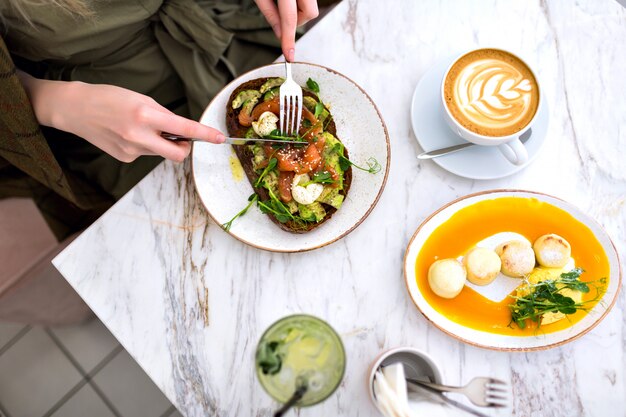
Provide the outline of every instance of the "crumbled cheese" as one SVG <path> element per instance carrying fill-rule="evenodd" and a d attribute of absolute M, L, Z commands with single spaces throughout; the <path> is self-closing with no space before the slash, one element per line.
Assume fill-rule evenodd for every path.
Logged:
<path fill-rule="evenodd" d="M 278 122 L 279 118 L 273 113 L 268 111 L 261 114 L 258 121 L 252 123 L 252 127 L 255 133 L 261 137 L 265 137 L 278 128 Z"/>
<path fill-rule="evenodd" d="M 316 201 L 323 191 L 323 185 L 318 183 L 312 183 L 304 187 L 300 185 L 310 181 L 310 178 L 308 174 L 302 174 L 298 175 L 295 175 L 292 184 L 292 195 L 294 200 L 299 203 L 305 205 L 311 204 Z"/>

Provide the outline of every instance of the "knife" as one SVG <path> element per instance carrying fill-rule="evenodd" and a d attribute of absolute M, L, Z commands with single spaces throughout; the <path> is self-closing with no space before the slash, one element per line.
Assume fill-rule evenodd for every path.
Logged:
<path fill-rule="evenodd" d="M 474 143 L 467 142 L 462 144 L 452 146 L 431 151 L 424 152 L 418 155 L 417 159 L 430 159 L 446 155 L 457 152 L 468 147 L 475 146 Z M 528 129 L 525 133 L 520 136 L 521 143 L 524 143 L 531 137 L 532 133 L 532 129 Z"/>
<path fill-rule="evenodd" d="M 296 141 L 277 139 L 246 138 L 237 138 L 227 137 L 223 143 L 227 144 L 236 145 L 244 145 L 258 143 L 271 145 L 274 144 L 296 144 L 303 145 L 309 143 L 305 141 Z M 164 132 L 160 135 L 165 139 L 170 140 L 176 142 L 206 142 L 199 139 Z"/>

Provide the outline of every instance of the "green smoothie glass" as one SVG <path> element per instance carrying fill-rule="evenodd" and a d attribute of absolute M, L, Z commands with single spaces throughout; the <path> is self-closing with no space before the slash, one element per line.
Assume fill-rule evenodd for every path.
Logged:
<path fill-rule="evenodd" d="M 266 392 L 277 401 L 284 404 L 294 404 L 299 407 L 314 405 L 328 398 L 338 387 L 344 375 L 346 361 L 344 347 L 338 334 L 325 322 L 313 316 L 300 314 L 285 317 L 271 325 L 261 337 L 256 353 L 256 370 L 259 381 Z"/>

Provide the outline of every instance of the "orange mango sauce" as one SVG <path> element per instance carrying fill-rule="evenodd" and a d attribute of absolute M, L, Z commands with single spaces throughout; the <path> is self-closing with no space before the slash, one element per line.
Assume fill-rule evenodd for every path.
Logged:
<path fill-rule="evenodd" d="M 421 249 L 416 261 L 417 285 L 428 303 L 439 312 L 451 320 L 467 327 L 491 333 L 520 336 L 555 332 L 566 328 L 583 318 L 586 312 L 581 310 L 552 324 L 542 325 L 539 330 L 535 323 L 527 320 L 528 326 L 522 330 L 514 324 L 510 325 L 511 315 L 508 305 L 515 300 L 507 297 L 501 302 L 492 301 L 466 286 L 455 299 L 447 299 L 437 296 L 431 289 L 428 283 L 428 270 L 431 264 L 438 259 L 456 258 L 463 255 L 483 239 L 500 232 L 515 232 L 525 236 L 531 243 L 544 234 L 554 233 L 563 237 L 570 243 L 575 264 L 586 271 L 580 277 L 581 281 L 595 281 L 606 276 L 607 281 L 602 286 L 601 292 L 605 291 L 610 274 L 609 262 L 603 248 L 590 229 L 565 211 L 548 203 L 542 202 L 534 198 L 503 197 L 479 202 L 460 210 L 433 231 Z M 590 285 L 590 291 L 583 295 L 583 301 L 597 300 L 586 304 L 589 311 L 596 304 L 599 297 L 594 285 Z"/>

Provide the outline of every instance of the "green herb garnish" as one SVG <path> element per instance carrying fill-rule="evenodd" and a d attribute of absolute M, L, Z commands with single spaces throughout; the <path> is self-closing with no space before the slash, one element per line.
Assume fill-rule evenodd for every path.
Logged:
<path fill-rule="evenodd" d="M 560 282 L 567 288 L 585 293 L 589 293 L 589 288 L 588 284 L 579 280 L 580 275 L 585 271 L 580 268 L 576 268 L 566 273 L 562 273 L 560 276 Z"/>
<path fill-rule="evenodd" d="M 323 129 L 325 131 L 327 131 L 327 128 L 330 123 L 333 119 L 332 115 L 330 115 L 330 116 L 326 118 L 324 122 Z"/>
<path fill-rule="evenodd" d="M 269 135 L 264 136 L 264 138 L 269 139 L 282 140 L 297 141 L 302 139 L 298 136 L 290 136 L 282 135 L 278 129 L 272 131 Z"/>
<path fill-rule="evenodd" d="M 262 178 L 263 179 L 266 175 L 266 174 L 275 168 L 278 162 L 276 158 L 271 158 L 268 163 L 268 164 L 257 179 L 254 184 L 255 189 L 261 185 Z"/>
<path fill-rule="evenodd" d="M 248 210 L 254 203 L 254 202 L 258 201 L 258 196 L 255 192 L 254 194 L 250 195 L 248 199 L 249 202 L 244 209 L 243 209 L 238 213 L 228 222 L 221 225 L 221 226 L 225 231 L 229 231 L 234 221 L 235 220 L 240 217 L 244 215 L 245 215 Z"/>
<path fill-rule="evenodd" d="M 288 136 L 282 135 L 278 129 L 273 131 L 268 135 L 264 136 L 265 139 L 272 139 L 280 141 L 281 140 L 295 141 L 302 142 L 302 145 L 306 145 L 307 143 L 305 139 L 301 135 L 292 136 Z M 275 149 L 280 149 L 287 145 L 283 144 L 275 143 L 271 145 Z M 300 144 L 293 144 L 293 146 L 300 147 Z"/>
<path fill-rule="evenodd" d="M 586 310 L 588 304 L 597 300 L 601 295 L 601 289 L 596 285 L 597 296 L 592 300 L 580 302 L 576 302 L 570 297 L 561 294 L 561 291 L 566 288 L 586 293 L 590 291 L 589 285 L 592 282 L 583 282 L 579 280 L 580 276 L 584 271 L 580 268 L 576 268 L 569 272 L 561 274 L 557 280 L 549 279 L 533 284 L 527 283 L 528 294 L 523 296 L 509 296 L 516 301 L 509 305 L 511 312 L 511 322 L 515 322 L 520 329 L 524 329 L 527 325 L 526 320 L 530 320 L 539 324 L 544 314 L 552 312 L 559 312 L 566 315 L 573 314 L 580 310 Z M 606 279 L 599 280 L 601 284 L 605 283 Z"/>
<path fill-rule="evenodd" d="M 312 175 L 311 180 L 306 182 L 303 184 L 300 185 L 304 187 L 305 187 L 313 183 L 327 184 L 331 184 L 335 183 L 330 172 L 326 171 L 321 171 L 323 172 L 317 172 Z"/>
<path fill-rule="evenodd" d="M 313 80 L 312 78 L 308 78 L 307 82 L 306 83 L 307 87 L 313 92 L 317 94 L 319 94 L 320 90 L 318 83 Z"/>
<path fill-rule="evenodd" d="M 345 171 L 351 166 L 353 166 L 358 169 L 374 174 L 380 172 L 382 168 L 378 161 L 372 157 L 367 160 L 366 163 L 368 167 L 367 168 L 359 166 L 354 163 L 344 156 L 344 145 L 341 143 L 336 143 L 331 151 L 339 154 L 339 165 L 342 170 Z"/>
<path fill-rule="evenodd" d="M 222 228 L 227 231 L 229 231 L 234 221 L 238 218 L 244 215 L 255 202 L 261 211 L 266 214 L 272 214 L 279 222 L 284 223 L 291 221 L 297 227 L 306 227 L 306 224 L 316 220 L 314 216 L 310 218 L 305 218 L 292 214 L 288 207 L 276 196 L 272 190 L 265 186 L 270 196 L 270 199 L 264 202 L 259 200 L 257 193 L 251 195 L 248 199 L 249 203 L 227 223 L 222 224 Z"/>
<path fill-rule="evenodd" d="M 347 158 L 341 154 L 339 156 L 339 162 L 340 168 L 345 172 L 351 165 L 358 169 L 374 174 L 380 172 L 382 168 L 378 161 L 375 158 L 371 157 L 366 161 L 367 168 L 359 166 L 355 164 Z"/>
<path fill-rule="evenodd" d="M 270 199 L 264 202 L 260 201 L 258 202 L 258 206 L 263 213 L 271 213 L 280 223 L 285 223 L 291 220 L 295 220 L 295 216 L 291 213 L 288 207 L 268 188 L 268 192 L 270 196 Z"/>
<path fill-rule="evenodd" d="M 257 205 L 262 212 L 266 214 L 272 214 L 279 222 L 283 223 L 292 222 L 294 226 L 304 228 L 309 223 L 315 220 L 314 218 L 305 218 L 292 214 L 288 207 L 278 198 L 272 190 L 266 187 L 269 193 L 270 199 L 266 201 L 258 201 Z"/>
<path fill-rule="evenodd" d="M 314 112 L 314 116 L 316 120 L 317 120 L 324 109 L 324 107 L 322 103 L 321 102 L 317 102 L 315 106 Z"/>
<path fill-rule="evenodd" d="M 257 361 L 264 375 L 276 375 L 282 369 L 283 354 L 277 351 L 284 342 L 272 341 L 271 342 L 262 344 L 257 353 Z"/>

